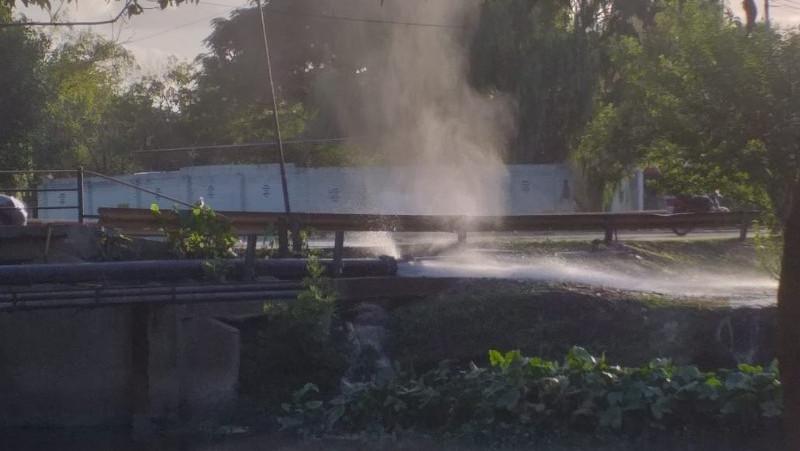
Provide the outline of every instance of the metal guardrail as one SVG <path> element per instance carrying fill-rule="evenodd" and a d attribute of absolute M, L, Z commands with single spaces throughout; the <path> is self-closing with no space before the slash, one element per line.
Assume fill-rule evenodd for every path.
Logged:
<path fill-rule="evenodd" d="M 584 231 L 603 230 L 609 242 L 617 230 L 660 229 L 671 229 L 681 236 L 680 231 L 698 227 L 718 228 L 723 227 L 740 228 L 743 237 L 758 213 L 754 211 L 739 211 L 737 212 L 668 214 L 664 212 L 544 214 L 530 215 L 502 216 L 400 215 L 332 214 L 293 213 L 291 220 L 315 230 L 332 232 L 347 231 L 441 232 L 457 233 L 461 235 L 471 232 L 554 231 Z M 124 208 L 100 208 L 100 223 L 107 226 L 120 228 L 125 232 L 135 234 L 146 234 L 159 233 L 162 225 L 149 210 Z M 243 235 L 260 234 L 269 226 L 285 227 L 285 215 L 281 213 L 259 212 L 222 212 L 217 213 L 228 219 L 236 233 Z M 172 212 L 167 212 L 165 220 L 177 222 L 178 217 Z"/>
<path fill-rule="evenodd" d="M 77 210 L 78 223 L 84 223 L 84 219 L 92 215 L 85 215 L 83 206 L 84 182 L 84 171 L 82 167 L 74 170 L 1 170 L 0 175 L 41 174 L 76 174 L 76 184 L 75 188 L 52 189 L 44 188 L 0 188 L 0 192 L 5 193 L 27 193 L 52 192 L 56 191 L 61 192 L 77 192 L 77 205 L 63 206 L 38 206 L 38 195 L 36 198 L 36 206 L 29 208 L 35 211 L 42 210 Z M 13 209 L 16 207 L 0 207 L 0 209 Z"/>

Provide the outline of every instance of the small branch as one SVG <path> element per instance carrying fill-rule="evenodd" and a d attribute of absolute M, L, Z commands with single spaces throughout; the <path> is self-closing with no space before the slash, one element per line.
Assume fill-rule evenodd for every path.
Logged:
<path fill-rule="evenodd" d="M 120 20 L 125 13 L 134 4 L 134 0 L 128 0 L 124 6 L 114 18 L 100 21 L 86 21 L 64 22 L 50 21 L 52 22 L 22 22 L 0 23 L 0 28 L 22 27 L 41 26 L 84 26 L 97 25 L 112 24 Z"/>

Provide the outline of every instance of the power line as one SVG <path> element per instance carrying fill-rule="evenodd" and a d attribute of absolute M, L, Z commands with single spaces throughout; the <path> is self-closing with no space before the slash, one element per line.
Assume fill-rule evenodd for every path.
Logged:
<path fill-rule="evenodd" d="M 242 5 L 234 6 L 226 4 L 217 3 L 205 1 L 204 0 L 200 3 L 197 4 L 200 5 L 205 5 L 216 6 L 226 8 L 243 8 L 247 5 Z"/>
<path fill-rule="evenodd" d="M 796 10 L 800 11 L 800 6 L 786 5 L 774 5 L 774 4 L 770 6 L 774 8 L 785 8 L 789 9 Z"/>
<path fill-rule="evenodd" d="M 327 20 L 336 20 L 350 22 L 377 24 L 431 28 L 450 29 L 463 29 L 467 27 L 462 25 L 413 22 L 363 18 L 326 14 L 311 13 L 293 12 L 281 10 L 270 7 L 264 7 L 265 10 L 276 14 L 320 19 Z"/>
<path fill-rule="evenodd" d="M 218 14 L 212 14 L 214 15 L 206 16 L 200 19 L 180 24 L 176 26 L 138 38 L 126 41 L 127 44 L 139 42 L 170 33 L 177 30 L 218 17 Z M 228 10 L 232 10 L 241 7 L 239 6 L 235 6 L 218 4 L 214 3 L 204 2 L 201 4 L 206 4 L 214 6 L 224 7 Z"/>
<path fill-rule="evenodd" d="M 327 20 L 336 20 L 352 22 L 405 26 L 451 29 L 462 29 L 466 27 L 455 25 L 394 21 L 374 19 L 358 18 L 343 16 L 306 13 L 299 13 L 283 11 L 268 7 L 263 7 L 265 11 L 282 15 L 306 17 Z M 159 36 L 211 19 L 218 17 L 216 14 L 198 20 L 189 22 L 139 38 L 126 41 L 125 43 L 134 43 L 150 39 Z M 201 4 L 220 7 L 230 10 L 241 8 L 241 6 L 235 6 L 203 1 Z"/>
<path fill-rule="evenodd" d="M 88 26 L 97 25 L 112 24 L 120 20 L 125 12 L 128 11 L 134 0 L 128 0 L 124 6 L 114 18 L 100 21 L 85 21 L 63 22 L 57 22 L 53 21 L 49 22 L 22 22 L 0 23 L 0 28 L 18 27 L 41 26 Z"/>
<path fill-rule="evenodd" d="M 138 38 L 125 41 L 125 44 L 129 44 L 151 39 L 152 38 L 156 37 L 173 32 L 180 29 L 184 28 L 218 17 L 218 14 L 207 16 L 197 20 L 180 24 L 176 26 Z M 235 7 L 229 8 L 234 9 Z"/>
<path fill-rule="evenodd" d="M 237 144 L 216 145 L 188 146 L 168 148 L 152 149 L 144 149 L 132 151 L 136 154 L 153 153 L 187 152 L 196 151 L 208 151 L 230 149 L 239 149 L 269 147 L 275 147 L 278 145 L 277 141 L 270 141 L 266 142 L 257 142 Z M 290 140 L 284 140 L 283 144 L 293 145 L 296 144 L 315 144 L 336 143 L 347 142 L 354 138 L 339 137 L 341 138 L 304 139 Z"/>

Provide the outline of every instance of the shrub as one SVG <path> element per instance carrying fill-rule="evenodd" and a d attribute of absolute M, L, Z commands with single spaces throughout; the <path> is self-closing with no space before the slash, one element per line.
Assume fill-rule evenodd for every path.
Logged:
<path fill-rule="evenodd" d="M 161 230 L 166 234 L 168 243 L 173 253 L 179 258 L 196 259 L 217 259 L 233 257 L 233 247 L 237 240 L 228 221 L 223 217 L 218 215 L 208 206 L 196 206 L 189 211 L 173 210 L 177 220 L 177 224 L 168 220 L 166 216 L 162 213 L 157 204 L 152 204 L 151 211 L 162 223 Z"/>
<path fill-rule="evenodd" d="M 754 244 L 759 266 L 776 280 L 780 278 L 783 252 L 783 235 L 778 227 L 762 227 L 760 223 L 755 223 Z"/>
<path fill-rule="evenodd" d="M 242 392 L 266 405 L 279 406 L 296 387 L 296 381 L 312 381 L 315 388 L 328 395 L 339 389 L 339 380 L 345 370 L 346 362 L 345 350 L 333 335 L 338 329 L 332 326 L 336 317 L 336 297 L 328 279 L 324 277 L 324 268 L 315 254 L 309 253 L 307 266 L 309 275 L 303 280 L 303 289 L 294 303 L 268 302 L 264 304 L 264 315 L 254 324 L 257 328 L 256 337 L 252 344 L 246 340 L 242 365 Z"/>
<path fill-rule="evenodd" d="M 441 434 L 451 437 L 468 437 L 484 441 L 512 442 L 537 436 L 581 433 L 602 434 L 632 434 L 718 430 L 722 432 L 756 431 L 772 426 L 782 414 L 781 393 L 776 364 L 766 368 L 741 364 L 737 369 L 705 373 L 692 366 L 675 366 L 669 360 L 657 359 L 640 368 L 624 368 L 608 364 L 604 358 L 597 358 L 577 346 L 568 353 L 563 363 L 524 357 L 517 351 L 506 352 L 489 351 L 490 367 L 480 368 L 472 364 L 467 369 L 454 369 L 446 362 L 418 377 L 403 372 L 386 385 L 370 383 L 347 386 L 341 395 L 323 402 L 312 384 L 296 392 L 292 402 L 282 405 L 285 414 L 280 420 L 284 428 L 306 434 L 412 431 Z"/>

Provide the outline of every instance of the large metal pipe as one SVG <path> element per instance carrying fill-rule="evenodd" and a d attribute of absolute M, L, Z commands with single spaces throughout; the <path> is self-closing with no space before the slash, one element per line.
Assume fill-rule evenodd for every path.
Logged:
<path fill-rule="evenodd" d="M 276 281 L 274 282 L 241 284 L 237 283 L 227 284 L 202 284 L 141 287 L 143 286 L 103 286 L 95 288 L 75 288 L 63 287 L 47 289 L 12 286 L 0 290 L 0 302 L 12 302 L 51 299 L 67 300 L 72 299 L 109 297 L 118 296 L 173 295 L 200 293 L 217 293 L 259 291 L 289 291 L 302 289 L 301 283 L 297 282 Z"/>
<path fill-rule="evenodd" d="M 139 282 L 189 279 L 200 280 L 207 278 L 210 266 L 207 262 L 200 260 L 158 260 L 152 261 L 112 262 L 92 263 L 14 265 L 0 266 L 0 285 L 29 285 L 45 283 L 65 283 L 114 281 Z M 271 276 L 279 279 L 298 280 L 307 275 L 307 261 L 303 259 L 269 259 L 255 261 L 255 274 L 262 276 Z M 395 259 L 383 257 L 379 259 L 348 259 L 343 262 L 342 276 L 349 277 L 392 276 L 398 271 Z M 244 261 L 240 259 L 221 260 L 219 271 L 234 277 L 241 275 L 244 268 Z M 333 274 L 333 262 L 329 259 L 322 259 L 321 263 L 329 274 Z"/>
<path fill-rule="evenodd" d="M 107 296 L 71 299 L 44 299 L 0 302 L 0 312 L 9 311 L 22 311 L 73 308 L 93 308 L 140 304 L 184 304 L 253 301 L 286 301 L 295 299 L 300 292 L 295 290 L 269 291 L 258 290 L 260 291 L 194 293 L 121 296 Z"/>

